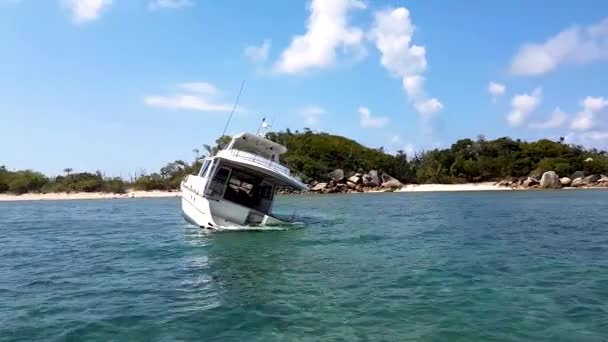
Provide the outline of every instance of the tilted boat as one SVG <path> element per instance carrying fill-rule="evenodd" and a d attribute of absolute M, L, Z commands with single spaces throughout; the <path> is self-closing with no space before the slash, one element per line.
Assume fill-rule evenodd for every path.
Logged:
<path fill-rule="evenodd" d="M 287 167 L 279 163 L 279 156 L 287 152 L 287 148 L 262 136 L 246 133 L 233 136 L 231 142 L 214 156 L 205 158 L 198 175 L 189 175 L 181 182 L 182 200 L 182 210 L 186 219 L 203 228 L 218 229 L 240 229 L 244 226 L 260 226 L 285 224 L 286 220 L 280 219 L 272 214 L 274 199 L 277 189 L 281 187 L 289 187 L 298 190 L 306 190 L 307 186 Z"/>

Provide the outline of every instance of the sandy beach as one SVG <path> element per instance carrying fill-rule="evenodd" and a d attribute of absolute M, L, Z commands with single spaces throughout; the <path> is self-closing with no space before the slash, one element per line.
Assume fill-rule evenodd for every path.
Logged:
<path fill-rule="evenodd" d="M 5 194 L 0 194 L 0 202 L 13 201 L 32 201 L 55 200 L 78 200 L 101 199 L 120 199 L 143 198 L 152 198 L 179 197 L 182 193 L 178 191 L 129 191 L 124 194 L 100 193 L 88 193 L 84 192 L 68 193 L 49 193 L 45 194 L 37 193 L 30 193 L 21 195 Z M 481 191 L 497 191 L 512 190 L 511 188 L 505 187 L 497 187 L 491 182 L 484 183 L 450 184 L 413 184 L 407 185 L 395 192 L 426 192 Z"/>
<path fill-rule="evenodd" d="M 180 197 L 181 193 L 177 191 L 173 192 L 165 191 L 129 191 L 124 194 L 102 193 L 88 193 L 84 192 L 68 193 L 49 193 L 45 194 L 37 193 L 29 193 L 21 195 L 4 194 L 0 194 L 0 202 L 5 201 L 30 201 L 53 200 L 76 200 L 99 199 L 119 199 L 142 198 Z"/>
<path fill-rule="evenodd" d="M 508 191 L 513 189 L 509 187 L 502 187 L 496 186 L 494 182 L 483 182 L 481 183 L 450 184 L 409 184 L 398 190 L 395 192 L 450 192 L 455 191 L 459 192 L 472 191 Z"/>

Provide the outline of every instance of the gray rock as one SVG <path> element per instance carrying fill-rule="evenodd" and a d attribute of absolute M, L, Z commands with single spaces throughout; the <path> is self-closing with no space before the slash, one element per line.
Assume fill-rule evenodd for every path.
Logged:
<path fill-rule="evenodd" d="M 371 179 L 369 182 L 369 186 L 378 186 L 382 183 L 380 178 L 379 173 L 377 170 L 371 170 L 369 173 L 369 175 Z"/>
<path fill-rule="evenodd" d="M 348 181 L 347 181 L 346 185 L 347 185 L 349 189 L 355 189 L 357 188 L 357 184 L 350 181 L 350 180 Z"/>
<path fill-rule="evenodd" d="M 598 182 L 600 178 L 600 176 L 596 175 L 589 175 L 591 176 L 584 177 L 583 180 L 585 182 L 588 184 L 590 184 Z"/>
<path fill-rule="evenodd" d="M 574 180 L 574 179 L 578 178 L 582 178 L 585 177 L 585 173 L 582 171 L 577 171 L 573 173 L 570 178 Z"/>
<path fill-rule="evenodd" d="M 572 182 L 572 180 L 571 179 L 567 177 L 564 177 L 560 179 L 560 182 L 562 186 L 570 186 Z"/>
<path fill-rule="evenodd" d="M 328 174 L 328 176 L 332 181 L 336 182 L 336 183 L 345 181 L 346 178 L 343 170 L 341 169 L 336 169 Z"/>
<path fill-rule="evenodd" d="M 586 184 L 582 177 L 580 177 L 573 180 L 572 181 L 571 185 L 572 187 L 576 187 L 585 186 Z"/>
<path fill-rule="evenodd" d="M 397 180 L 396 179 L 392 179 L 382 183 L 382 188 L 390 188 L 394 189 L 395 188 L 399 188 L 403 187 L 403 184 Z"/>
<path fill-rule="evenodd" d="M 354 176 L 348 178 L 348 182 L 351 182 L 355 184 L 360 184 L 364 181 L 363 180 L 361 176 L 354 175 Z"/>
<path fill-rule="evenodd" d="M 604 175 L 601 175 L 600 180 L 599 178 L 598 183 L 608 183 L 608 176 Z"/>
<path fill-rule="evenodd" d="M 561 183 L 559 178 L 555 171 L 548 171 L 543 174 L 541 179 L 540 182 L 540 187 L 544 189 L 560 189 L 561 187 Z"/>
<path fill-rule="evenodd" d="M 309 190 L 315 192 L 324 190 L 327 186 L 327 183 L 318 183 Z"/>
<path fill-rule="evenodd" d="M 355 173 L 354 175 L 355 177 L 359 177 L 362 178 L 363 176 L 363 174 L 361 173 Z"/>

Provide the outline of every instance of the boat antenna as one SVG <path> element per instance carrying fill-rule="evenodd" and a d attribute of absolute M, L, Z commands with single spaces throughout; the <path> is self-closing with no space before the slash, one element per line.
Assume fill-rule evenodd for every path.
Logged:
<path fill-rule="evenodd" d="M 245 84 L 245 79 L 244 79 L 241 84 L 240 89 L 237 96 L 232 110 L 227 121 L 221 136 L 220 137 L 224 136 L 226 132 L 234 112 L 236 109 L 242 92 Z"/>
<path fill-rule="evenodd" d="M 262 117 L 262 122 L 260 124 L 260 126 L 259 126 L 257 131 L 256 134 L 257 135 L 259 136 L 260 134 L 260 132 L 266 120 L 265 116 L 263 119 Z"/>

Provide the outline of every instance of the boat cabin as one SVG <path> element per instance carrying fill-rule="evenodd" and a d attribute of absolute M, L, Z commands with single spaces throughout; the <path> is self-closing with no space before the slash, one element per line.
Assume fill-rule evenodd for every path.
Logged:
<path fill-rule="evenodd" d="M 276 173 L 290 173 L 288 169 L 278 163 L 279 156 L 287 151 L 285 147 L 264 138 L 252 134 L 244 133 L 234 137 L 227 147 L 216 156 L 205 159 L 198 175 L 205 181 L 205 196 L 211 199 L 229 201 L 260 212 L 266 214 L 271 213 L 276 187 L 285 183 L 276 177 Z"/>
<path fill-rule="evenodd" d="M 245 168 L 235 163 L 217 158 L 210 158 L 205 160 L 199 176 L 206 181 L 205 192 L 205 196 L 211 199 L 220 200 L 226 200 L 260 212 L 266 214 L 271 213 L 275 190 L 276 181 L 260 172 Z"/>

